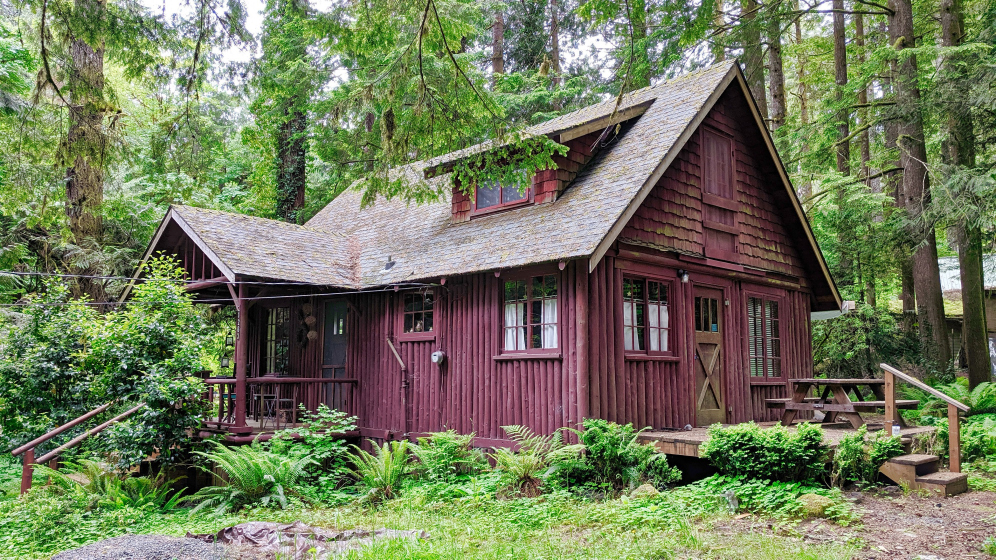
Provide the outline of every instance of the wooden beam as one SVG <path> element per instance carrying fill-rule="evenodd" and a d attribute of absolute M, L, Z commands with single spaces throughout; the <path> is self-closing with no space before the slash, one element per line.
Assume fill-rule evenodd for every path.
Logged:
<path fill-rule="evenodd" d="M 226 277 L 222 276 L 202 281 L 188 283 L 185 287 L 186 291 L 196 291 L 207 288 L 229 283 L 229 281 Z"/>
<path fill-rule="evenodd" d="M 558 142 L 563 144 L 569 141 L 623 122 L 642 115 L 653 103 L 653 99 L 618 111 L 613 114 L 603 116 L 587 123 L 566 130 L 558 135 Z"/>
<path fill-rule="evenodd" d="M 949 443 L 949 472 L 961 473 L 960 462 L 961 447 L 960 442 L 960 429 L 958 409 L 952 404 L 948 404 Z"/>
<path fill-rule="evenodd" d="M 236 389 L 235 426 L 230 429 L 233 433 L 251 433 L 252 428 L 246 425 L 246 384 L 249 337 L 248 318 L 248 309 L 244 284 L 239 284 L 237 295 L 232 285 L 228 284 L 229 288 L 232 292 L 237 312 L 237 338 L 235 351 L 236 367 L 236 374 L 235 385 Z"/>

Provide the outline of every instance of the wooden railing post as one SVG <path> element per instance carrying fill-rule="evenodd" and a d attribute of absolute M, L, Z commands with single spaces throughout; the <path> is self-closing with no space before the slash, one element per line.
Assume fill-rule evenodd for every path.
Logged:
<path fill-rule="evenodd" d="M 896 405 L 895 390 L 895 377 L 889 370 L 883 370 L 885 384 L 884 388 L 885 404 L 885 421 L 883 426 L 885 433 L 891 436 L 893 433 L 893 426 L 901 425 L 898 421 Z"/>
<path fill-rule="evenodd" d="M 20 493 L 22 495 L 26 493 L 30 490 L 32 483 L 33 467 L 35 455 L 34 449 L 29 449 L 23 453 L 22 474 L 21 478 Z"/>
<path fill-rule="evenodd" d="M 949 449 L 949 471 L 956 473 L 961 472 L 960 467 L 960 428 L 958 410 L 954 405 L 948 404 Z"/>

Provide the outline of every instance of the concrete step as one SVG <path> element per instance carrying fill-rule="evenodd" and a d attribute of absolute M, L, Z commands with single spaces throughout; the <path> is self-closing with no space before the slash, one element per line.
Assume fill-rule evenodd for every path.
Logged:
<path fill-rule="evenodd" d="M 950 496 L 966 492 L 968 489 L 967 481 L 968 475 L 964 473 L 954 473 L 946 471 L 942 471 L 920 476 L 915 479 L 916 486 L 920 489 L 928 491 L 939 496 Z"/>

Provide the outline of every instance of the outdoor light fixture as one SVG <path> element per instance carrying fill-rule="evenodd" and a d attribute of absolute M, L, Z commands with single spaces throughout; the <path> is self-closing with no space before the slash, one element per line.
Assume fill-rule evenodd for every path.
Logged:
<path fill-rule="evenodd" d="M 226 336 L 225 343 L 226 347 L 230 347 L 234 346 L 234 339 L 231 335 L 227 335 L 229 336 Z"/>
<path fill-rule="evenodd" d="M 391 270 L 396 263 L 393 261 L 391 256 L 388 256 L 388 258 L 384 268 L 384 270 Z"/>
<path fill-rule="evenodd" d="M 680 278 L 682 283 L 688 283 L 689 279 L 689 275 L 687 271 L 682 269 L 678 269 L 677 273 Z"/>
<path fill-rule="evenodd" d="M 220 360 L 220 367 L 224 369 L 225 369 L 229 368 L 230 364 L 230 358 L 226 357 L 222 357 Z"/>

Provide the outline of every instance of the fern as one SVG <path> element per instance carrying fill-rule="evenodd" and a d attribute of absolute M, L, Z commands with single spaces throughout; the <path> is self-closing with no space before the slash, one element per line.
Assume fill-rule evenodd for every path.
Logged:
<path fill-rule="evenodd" d="M 353 458 L 354 466 L 353 473 L 362 485 L 368 489 L 367 500 L 374 502 L 395 497 L 398 487 L 409 471 L 408 454 L 410 445 L 408 441 L 393 441 L 385 443 L 383 447 L 379 447 L 371 440 L 375 453 L 371 454 L 354 445 L 355 454 Z"/>
<path fill-rule="evenodd" d="M 517 451 L 499 447 L 490 455 L 496 464 L 496 468 L 501 472 L 505 493 L 511 495 L 535 496 L 539 494 L 542 484 L 564 464 L 576 458 L 583 451 L 584 446 L 579 444 L 569 445 L 564 443 L 561 430 L 546 436 L 538 435 L 527 427 L 516 425 L 502 427 L 508 436 L 514 443 Z"/>
<path fill-rule="evenodd" d="M 86 509 L 102 508 L 107 509 L 120 509 L 126 507 L 164 512 L 173 511 L 182 500 L 183 489 L 174 491 L 170 488 L 170 482 L 161 475 L 152 478 L 146 477 L 134 477 L 117 473 L 97 461 L 83 459 L 75 462 L 66 462 L 62 471 L 54 470 L 39 464 L 35 468 L 36 473 L 49 478 L 52 483 L 48 490 L 59 493 L 75 495 L 85 503 Z"/>
<path fill-rule="evenodd" d="M 298 457 L 275 454 L 268 451 L 257 441 L 242 447 L 228 447 L 212 440 L 213 450 L 195 453 L 221 469 L 227 476 L 227 484 L 204 488 L 192 496 L 189 500 L 198 504 L 191 512 L 195 513 L 205 508 L 213 507 L 215 513 L 222 513 L 257 503 L 266 506 L 276 501 L 282 509 L 287 507 L 287 494 L 292 493 L 306 474 L 306 468 L 315 462 L 309 457 Z M 209 468 L 201 466 L 204 471 L 211 472 Z"/>

